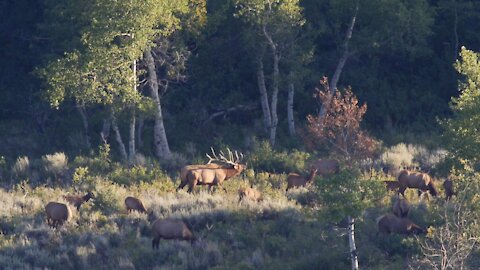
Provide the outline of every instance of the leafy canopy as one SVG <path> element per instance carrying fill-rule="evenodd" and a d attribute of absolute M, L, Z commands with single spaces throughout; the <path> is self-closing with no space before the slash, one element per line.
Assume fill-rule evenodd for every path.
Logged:
<path fill-rule="evenodd" d="M 452 99 L 450 106 L 453 112 L 453 117 L 442 122 L 445 132 L 444 137 L 446 140 L 448 149 L 456 158 L 474 160 L 479 159 L 478 154 L 480 150 L 480 71 L 479 54 L 462 47 L 460 54 L 461 59 L 457 60 L 455 66 L 456 70 L 465 78 L 459 82 L 459 88 L 460 96 Z"/>

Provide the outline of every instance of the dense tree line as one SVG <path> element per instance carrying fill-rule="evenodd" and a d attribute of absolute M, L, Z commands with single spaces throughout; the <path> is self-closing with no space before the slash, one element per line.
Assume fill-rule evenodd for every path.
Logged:
<path fill-rule="evenodd" d="M 407 132 L 433 132 L 437 127 L 436 116 L 444 117 L 450 114 L 448 103 L 457 94 L 458 73 L 453 66 L 462 46 L 477 52 L 480 48 L 480 37 L 477 32 L 480 6 L 476 1 L 433 0 L 411 1 L 284 0 L 280 1 L 232 0 L 147 1 L 141 4 L 122 4 L 106 0 L 94 0 L 81 4 L 65 1 L 8 0 L 1 3 L 0 43 L 2 47 L 0 74 L 1 106 L 0 115 L 4 128 L 2 152 L 11 156 L 20 152 L 40 153 L 53 149 L 62 149 L 73 153 L 88 152 L 104 140 L 109 140 L 119 157 L 130 160 L 137 151 L 166 158 L 174 151 L 186 151 L 188 141 L 202 149 L 214 144 L 234 144 L 244 147 L 254 137 L 267 139 L 272 144 L 289 147 L 297 143 L 295 132 L 306 127 L 306 115 L 320 113 L 322 109 L 312 96 L 322 77 L 327 76 L 333 89 L 350 86 L 357 97 L 368 105 L 364 123 L 370 132 L 379 136 Z M 16 137 L 24 137 L 24 142 L 11 142 Z"/>

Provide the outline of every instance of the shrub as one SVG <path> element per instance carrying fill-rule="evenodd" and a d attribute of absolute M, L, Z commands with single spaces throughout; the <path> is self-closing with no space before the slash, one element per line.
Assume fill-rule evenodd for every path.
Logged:
<path fill-rule="evenodd" d="M 257 171 L 281 172 L 304 171 L 308 160 L 310 158 L 310 154 L 306 152 L 295 150 L 289 153 L 285 151 L 280 152 L 273 150 L 269 143 L 266 141 L 259 142 L 255 141 L 253 149 L 249 154 L 248 159 L 248 163 Z"/>
<path fill-rule="evenodd" d="M 46 155 L 42 157 L 43 165 L 46 175 L 53 176 L 55 180 L 61 179 L 65 177 L 67 173 L 68 169 L 68 160 L 67 156 L 63 153 L 59 152 L 52 155 Z"/>
<path fill-rule="evenodd" d="M 24 157 L 18 157 L 12 168 L 12 175 L 18 179 L 26 179 L 29 177 L 30 173 L 30 161 L 28 157 L 26 156 L 22 156 Z"/>

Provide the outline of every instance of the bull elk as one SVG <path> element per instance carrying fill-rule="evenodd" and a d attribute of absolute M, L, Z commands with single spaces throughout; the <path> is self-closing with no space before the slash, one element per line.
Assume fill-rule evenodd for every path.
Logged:
<path fill-rule="evenodd" d="M 244 156 L 236 151 L 234 153 L 229 149 L 227 147 L 228 153 L 228 159 L 221 150 L 218 157 L 212 147 L 212 157 L 208 153 L 209 162 L 205 165 L 199 165 L 190 169 L 185 169 L 186 173 L 186 177 L 182 181 L 177 189 L 177 191 L 184 188 L 188 183 L 188 192 L 191 193 L 196 185 L 208 185 L 210 191 L 213 186 L 220 186 L 226 193 L 226 189 L 222 185 L 223 181 L 227 180 L 238 175 L 246 169 L 246 165 L 240 163 Z M 192 166 L 196 165 L 188 165 Z"/>
<path fill-rule="evenodd" d="M 299 174 L 295 173 L 290 173 L 287 177 L 287 186 L 286 191 L 287 191 L 292 188 L 297 187 L 305 187 L 307 183 L 311 182 L 316 175 L 318 170 L 316 167 L 312 167 L 308 176 L 303 176 Z"/>

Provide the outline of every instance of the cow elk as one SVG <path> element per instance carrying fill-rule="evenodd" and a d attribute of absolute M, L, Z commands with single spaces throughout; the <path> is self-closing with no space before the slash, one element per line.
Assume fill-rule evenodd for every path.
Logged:
<path fill-rule="evenodd" d="M 90 199 L 94 199 L 95 198 L 94 194 L 90 191 L 85 195 L 84 196 L 78 195 L 64 195 L 63 198 L 69 203 L 75 206 L 77 209 L 79 211 L 82 204 L 89 201 Z"/>
<path fill-rule="evenodd" d="M 398 192 L 400 185 L 401 184 L 397 181 L 383 181 L 385 185 L 387 190 L 396 191 Z"/>
<path fill-rule="evenodd" d="M 432 196 L 436 196 L 438 192 L 437 191 L 432 178 L 426 173 L 414 172 L 406 170 L 402 170 L 398 175 L 399 189 L 399 193 L 405 197 L 404 191 L 408 188 L 415 188 L 423 192 L 428 191 Z"/>
<path fill-rule="evenodd" d="M 206 156 L 210 159 L 208 164 L 206 165 L 188 170 L 186 174 L 186 179 L 181 182 L 177 190 L 182 189 L 188 184 L 188 192 L 191 193 L 196 185 L 208 185 L 210 191 L 213 186 L 220 186 L 226 193 L 226 189 L 222 185 L 223 182 L 242 173 L 247 166 L 239 162 L 243 159 L 243 154 L 236 151 L 234 153 L 228 148 L 228 159 L 222 151 L 220 151 L 219 158 L 216 154 L 212 147 L 212 153 L 213 157 L 208 154 Z M 217 164 L 210 164 L 214 162 Z"/>
<path fill-rule="evenodd" d="M 259 202 L 263 200 L 261 192 L 251 187 L 243 187 L 238 190 L 239 198 L 239 203 L 244 200 L 248 200 L 256 202 Z"/>
<path fill-rule="evenodd" d="M 445 196 L 446 194 L 445 200 L 448 201 L 453 197 L 451 196 L 458 194 L 454 191 L 453 182 L 451 179 L 447 178 L 444 182 L 443 185 L 445 192 Z"/>
<path fill-rule="evenodd" d="M 287 186 L 286 191 L 287 191 L 292 188 L 303 187 L 305 187 L 307 183 L 311 182 L 314 178 L 316 175 L 318 170 L 316 167 L 312 167 L 308 176 L 303 176 L 299 174 L 295 173 L 290 173 L 287 177 Z"/>
<path fill-rule="evenodd" d="M 124 200 L 124 201 L 126 208 L 129 213 L 133 211 L 137 211 L 141 213 L 147 213 L 147 211 L 143 204 L 141 200 L 135 197 L 129 196 Z"/>
<path fill-rule="evenodd" d="M 180 220 L 172 219 L 156 219 L 152 224 L 152 231 L 153 235 L 152 246 L 153 249 L 158 249 L 159 245 L 160 239 L 165 239 L 169 240 L 172 239 L 187 240 L 192 242 L 196 240 L 196 238 L 189 227 L 188 227 L 186 223 Z"/>
<path fill-rule="evenodd" d="M 378 229 L 380 233 L 385 233 L 390 234 L 388 233 L 405 234 L 423 234 L 427 233 L 427 230 L 421 227 L 414 223 L 408 218 L 401 218 L 396 216 L 392 214 L 385 214 L 377 219 L 377 223 Z"/>
<path fill-rule="evenodd" d="M 65 221 L 69 221 L 71 219 L 72 215 L 72 214 L 69 208 L 66 204 L 55 202 L 49 202 L 45 207 L 45 211 L 47 215 L 47 224 L 52 227 L 56 228 L 60 225 L 61 227 Z"/>
<path fill-rule="evenodd" d="M 319 159 L 312 163 L 312 166 L 316 168 L 317 170 L 317 174 L 323 176 L 331 174 L 339 173 L 340 169 L 340 165 L 338 161 L 333 159 Z"/>
<path fill-rule="evenodd" d="M 392 209 L 392 213 L 393 211 L 394 215 L 400 218 L 404 218 L 407 217 L 408 214 L 410 209 L 410 206 L 408 202 L 405 198 L 399 198 L 397 197 L 393 204 Z"/>

